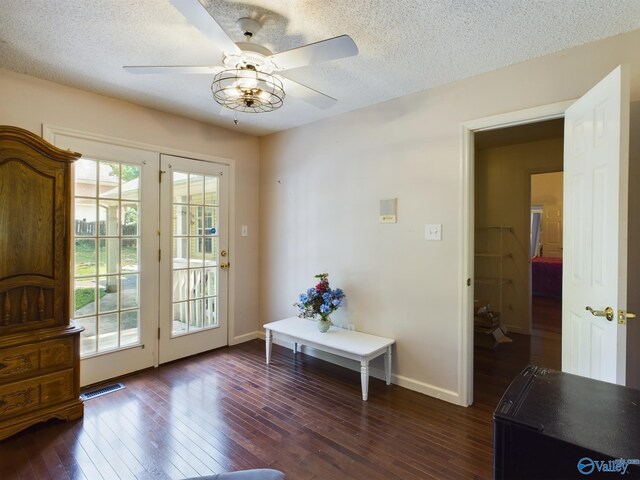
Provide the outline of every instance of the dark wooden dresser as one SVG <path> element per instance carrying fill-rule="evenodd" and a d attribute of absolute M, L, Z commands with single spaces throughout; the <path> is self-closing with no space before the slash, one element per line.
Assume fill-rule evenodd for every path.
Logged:
<path fill-rule="evenodd" d="M 0 440 L 36 423 L 55 418 L 70 420 L 83 416 L 83 404 L 79 397 L 79 339 L 82 329 L 70 324 L 70 240 L 71 164 L 81 155 L 77 153 L 60 150 L 29 131 L 9 126 L 0 126 Z"/>

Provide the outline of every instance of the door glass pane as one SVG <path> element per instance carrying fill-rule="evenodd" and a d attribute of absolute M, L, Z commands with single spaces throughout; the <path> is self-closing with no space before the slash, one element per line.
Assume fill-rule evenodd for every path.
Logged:
<path fill-rule="evenodd" d="M 98 329 L 98 351 L 101 352 L 116 349 L 119 343 L 119 338 L 118 334 L 119 330 L 119 313 L 113 313 L 99 316 Z"/>
<path fill-rule="evenodd" d="M 75 162 L 74 166 L 75 184 L 75 193 L 76 197 L 87 198 L 95 198 L 97 189 L 97 162 L 86 158 L 81 158 Z"/>
<path fill-rule="evenodd" d="M 122 199 L 127 200 L 140 200 L 140 167 L 135 165 L 122 164 L 121 185 Z"/>
<path fill-rule="evenodd" d="M 99 198 L 113 198 L 117 199 L 120 198 L 120 163 L 115 163 L 99 162 Z"/>
<path fill-rule="evenodd" d="M 119 227 L 119 202 L 111 200 L 99 200 L 98 205 L 99 223 L 98 227 L 99 231 L 99 236 L 117 236 Z"/>
<path fill-rule="evenodd" d="M 121 249 L 122 267 L 121 267 L 124 272 L 139 272 L 139 253 L 138 249 L 139 243 L 137 238 L 128 238 L 121 240 Z"/>
<path fill-rule="evenodd" d="M 90 316 L 88 317 L 83 317 L 76 320 L 77 324 L 82 327 L 84 327 L 84 330 L 81 335 L 81 351 L 86 352 L 93 352 L 97 350 L 97 337 L 96 333 L 97 329 L 97 321 L 95 316 Z"/>
<path fill-rule="evenodd" d="M 204 177 L 201 175 L 189 174 L 189 203 L 193 205 L 194 204 L 198 204 L 202 205 L 204 202 Z"/>
<path fill-rule="evenodd" d="M 208 297 L 204 299 L 204 324 L 205 328 L 208 327 L 214 327 L 218 326 L 215 306 L 216 299 L 215 297 Z"/>
<path fill-rule="evenodd" d="M 79 317 L 89 315 L 94 315 L 96 312 L 96 282 L 94 277 L 87 278 L 76 278 L 75 281 L 74 294 L 75 312 L 74 317 Z"/>
<path fill-rule="evenodd" d="M 208 268 L 204 270 L 205 274 L 204 287 L 204 294 L 207 296 L 216 296 L 216 279 L 217 275 L 216 268 Z"/>
<path fill-rule="evenodd" d="M 217 327 L 215 308 L 217 291 L 216 287 L 218 271 L 215 267 L 218 254 L 218 208 L 215 204 L 218 196 L 218 178 L 213 176 L 199 175 L 172 171 L 172 246 L 173 264 L 172 291 L 173 313 L 172 336 L 179 335 L 208 328 Z"/>
<path fill-rule="evenodd" d="M 178 303 L 174 303 L 173 308 L 173 315 L 172 330 L 173 334 L 187 333 L 188 329 L 187 322 L 188 317 L 188 313 L 187 302 L 182 302 Z"/>
<path fill-rule="evenodd" d="M 97 203 L 95 199 L 80 198 L 76 198 L 74 207 L 75 215 L 75 238 L 89 236 L 87 237 L 95 236 L 96 232 L 96 227 Z"/>
<path fill-rule="evenodd" d="M 173 180 L 172 184 L 173 198 L 173 203 L 181 203 L 185 204 L 188 203 L 188 174 L 179 172 L 173 172 Z"/>
<path fill-rule="evenodd" d="M 120 253 L 120 242 L 118 238 L 99 238 L 99 269 L 98 273 L 103 275 L 106 274 L 117 274 L 120 270 L 120 261 L 119 257 Z"/>
<path fill-rule="evenodd" d="M 137 236 L 139 228 L 138 227 L 138 222 L 139 202 L 122 202 L 122 213 L 123 217 L 122 228 L 122 236 Z"/>
<path fill-rule="evenodd" d="M 107 312 L 111 312 L 119 310 L 118 279 L 119 275 L 111 275 L 113 276 L 99 277 L 99 284 L 98 289 L 100 293 L 99 306 L 99 313 Z"/>
<path fill-rule="evenodd" d="M 174 205 L 173 210 L 173 235 L 188 235 L 188 228 L 189 222 L 188 209 L 186 205 Z"/>
<path fill-rule="evenodd" d="M 117 162 L 106 162 L 95 159 L 83 159 L 76 162 L 75 185 L 74 296 L 74 320 L 85 328 L 81 338 L 81 355 L 86 356 L 138 344 L 140 340 L 140 277 L 139 273 L 140 245 L 140 166 Z"/>
<path fill-rule="evenodd" d="M 140 321 L 139 317 L 140 313 L 138 309 L 134 310 L 126 311 L 121 312 L 120 341 L 120 345 L 124 346 L 134 345 L 140 342 Z"/>
<path fill-rule="evenodd" d="M 186 268 L 188 260 L 188 253 L 187 246 L 188 238 L 173 238 L 173 268 Z"/>
<path fill-rule="evenodd" d="M 205 205 L 217 205 L 218 195 L 218 177 L 205 176 Z"/>
<path fill-rule="evenodd" d="M 121 308 L 123 309 L 140 308 L 139 287 L 139 274 L 134 274 L 130 275 L 121 275 Z"/>
<path fill-rule="evenodd" d="M 81 276 L 96 275 L 96 240 L 83 238 L 84 239 L 76 239 L 74 245 L 75 245 L 74 252 L 74 271 L 76 276 Z"/>

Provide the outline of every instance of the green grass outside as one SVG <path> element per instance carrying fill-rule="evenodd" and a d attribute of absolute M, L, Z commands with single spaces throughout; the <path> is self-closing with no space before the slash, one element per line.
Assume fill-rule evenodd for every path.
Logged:
<path fill-rule="evenodd" d="M 87 305 L 95 300 L 95 289 L 91 288 L 77 288 L 75 291 L 75 311 Z M 106 295 L 106 289 L 100 287 L 99 292 L 100 299 Z"/>
<path fill-rule="evenodd" d="M 96 266 L 97 257 L 96 255 L 95 246 L 87 248 L 86 244 L 76 241 L 75 258 L 75 274 L 80 276 L 85 275 L 95 275 L 97 271 Z M 137 254 L 137 249 L 133 247 L 128 247 L 125 245 L 121 250 L 121 262 L 123 266 L 133 265 L 137 265 L 138 261 Z M 99 266 L 101 272 L 106 270 L 106 264 L 102 263 Z"/>

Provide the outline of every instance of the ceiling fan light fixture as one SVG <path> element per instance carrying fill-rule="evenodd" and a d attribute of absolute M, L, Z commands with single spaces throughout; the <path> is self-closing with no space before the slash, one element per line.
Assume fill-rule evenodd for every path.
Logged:
<path fill-rule="evenodd" d="M 248 113 L 260 113 L 274 111 L 282 106 L 285 96 L 282 81 L 270 73 L 259 71 L 252 65 L 247 65 L 240 68 L 234 68 L 222 71 L 215 76 L 211 87 L 214 99 L 219 104 L 225 107 L 236 111 Z"/>

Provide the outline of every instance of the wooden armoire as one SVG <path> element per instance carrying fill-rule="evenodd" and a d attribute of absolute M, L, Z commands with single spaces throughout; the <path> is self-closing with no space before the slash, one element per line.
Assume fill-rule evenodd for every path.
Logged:
<path fill-rule="evenodd" d="M 82 329 L 70 324 L 70 241 L 71 164 L 81 155 L 56 148 L 31 132 L 16 127 L 0 126 L 0 440 L 36 423 L 55 418 L 70 420 L 83 416 L 83 404 L 79 397 L 79 340 Z"/>

